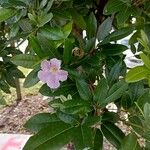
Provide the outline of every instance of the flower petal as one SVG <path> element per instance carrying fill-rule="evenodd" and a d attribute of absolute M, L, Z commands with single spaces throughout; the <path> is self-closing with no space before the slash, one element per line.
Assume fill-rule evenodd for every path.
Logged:
<path fill-rule="evenodd" d="M 52 74 L 50 74 L 48 80 L 47 79 L 47 84 L 50 88 L 55 89 L 59 87 L 60 85 L 59 79 L 58 79 L 56 75 Z"/>
<path fill-rule="evenodd" d="M 44 60 L 43 62 L 42 60 L 41 66 L 42 70 L 47 71 L 51 70 L 50 69 L 50 61 Z"/>
<path fill-rule="evenodd" d="M 57 76 L 60 81 L 64 81 L 67 80 L 68 74 L 68 72 L 64 70 L 59 70 L 59 73 L 58 71 Z"/>
<path fill-rule="evenodd" d="M 51 68 L 53 66 L 57 68 L 59 70 L 61 67 L 61 60 L 59 60 L 55 58 L 51 59 L 50 62 Z"/>
<path fill-rule="evenodd" d="M 38 77 L 42 82 L 46 83 L 48 79 L 48 77 L 50 73 L 51 72 L 45 71 L 40 70 L 38 73 Z"/>

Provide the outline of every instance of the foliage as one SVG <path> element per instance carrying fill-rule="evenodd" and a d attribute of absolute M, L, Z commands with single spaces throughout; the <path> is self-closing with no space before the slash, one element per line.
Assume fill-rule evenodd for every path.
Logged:
<path fill-rule="evenodd" d="M 14 87 L 14 78 L 23 77 L 23 76 L 16 66 L 21 66 L 33 69 L 25 79 L 24 86 L 28 88 L 39 82 L 37 74 L 40 69 L 40 64 L 43 60 L 55 58 L 62 60 L 62 68 L 69 73 L 67 81 L 63 82 L 59 88 L 55 90 L 50 89 L 45 83 L 39 90 L 42 94 L 53 98 L 49 105 L 54 108 L 54 113 L 38 114 L 30 119 L 24 126 L 35 133 L 28 141 L 23 150 L 58 150 L 71 141 L 75 149 L 79 150 L 88 149 L 99 150 L 103 148 L 103 141 L 104 137 L 118 149 L 131 150 L 149 149 L 150 141 L 150 88 L 150 27 L 150 2 L 147 0 L 141 0 L 137 1 L 133 0 L 83 0 L 79 1 L 73 0 L 0 0 L 1 43 L 0 56 L 4 60 L 0 62 L 0 88 L 6 92 L 9 92 L 8 84 Z M 135 56 L 143 61 L 143 65 L 133 68 L 129 68 L 124 62 L 125 56 L 123 52 L 129 48 L 129 46 Z M 28 40 L 28 45 L 24 53 L 21 53 L 17 47 L 12 47 L 12 40 L 19 43 L 23 40 Z M 117 126 L 120 121 L 125 125 L 131 128 L 131 133 L 127 135 Z M 117 106 L 117 113 L 110 112 L 106 105 L 112 102 Z M 128 46 L 118 43 L 118 41 L 128 36 L 131 36 L 128 42 Z M 138 139 L 144 137 L 145 143 L 144 147 L 139 144 Z M 128 120 L 121 115 L 122 112 L 128 114 Z M 83 36 L 83 30 L 87 34 Z"/>

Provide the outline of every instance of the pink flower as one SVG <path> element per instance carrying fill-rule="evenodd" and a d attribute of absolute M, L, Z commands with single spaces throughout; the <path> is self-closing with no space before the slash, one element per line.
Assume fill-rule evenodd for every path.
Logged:
<path fill-rule="evenodd" d="M 41 64 L 41 69 L 38 73 L 38 77 L 42 82 L 47 83 L 47 84 L 50 88 L 55 89 L 59 87 L 60 85 L 60 81 L 64 81 L 67 80 L 68 72 L 64 70 L 61 70 L 61 60 L 59 60 L 55 58 L 51 59 L 50 61 L 44 60 Z"/>

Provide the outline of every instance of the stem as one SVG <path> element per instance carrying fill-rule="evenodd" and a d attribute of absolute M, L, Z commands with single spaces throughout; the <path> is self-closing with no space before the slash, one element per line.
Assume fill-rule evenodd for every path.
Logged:
<path fill-rule="evenodd" d="M 17 78 L 15 78 L 16 89 L 17 101 L 20 101 L 22 98 L 21 90 L 20 83 L 19 79 Z M 14 40 L 11 44 L 11 46 L 15 48 L 15 43 Z"/>
<path fill-rule="evenodd" d="M 15 80 L 16 84 L 16 91 L 17 97 L 17 101 L 20 101 L 22 98 L 21 90 L 20 83 L 19 79 L 16 78 Z"/>

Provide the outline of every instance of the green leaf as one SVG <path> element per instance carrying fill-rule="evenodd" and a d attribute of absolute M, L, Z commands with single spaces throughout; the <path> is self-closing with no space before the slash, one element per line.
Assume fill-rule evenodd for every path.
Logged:
<path fill-rule="evenodd" d="M 114 65 L 111 69 L 108 75 L 107 74 L 107 79 L 110 86 L 114 83 L 115 83 L 115 81 L 119 79 L 120 74 L 121 70 L 121 63 L 118 63 Z"/>
<path fill-rule="evenodd" d="M 32 23 L 36 25 L 37 23 L 37 18 L 35 14 L 34 15 L 30 13 L 28 13 L 28 17 Z"/>
<path fill-rule="evenodd" d="M 143 115 L 142 118 L 139 114 L 138 116 L 136 115 L 134 116 L 129 116 L 129 124 L 131 124 L 131 126 L 135 132 L 143 136 L 144 130 L 143 123 L 143 119 L 142 121 Z"/>
<path fill-rule="evenodd" d="M 61 28 L 62 27 L 50 27 L 46 26 L 39 29 L 39 34 L 50 40 L 57 40 L 55 41 L 66 39 L 69 35 L 72 29 L 72 22 L 70 22 L 66 24 Z"/>
<path fill-rule="evenodd" d="M 118 81 L 120 82 L 115 83 L 110 89 L 108 93 L 108 97 L 104 100 L 106 101 L 104 101 L 100 104 L 106 104 L 116 100 L 120 98 L 125 91 L 127 90 L 128 86 L 128 84 L 127 83 L 123 81 Z"/>
<path fill-rule="evenodd" d="M 141 53 L 140 56 L 142 60 L 143 61 L 145 66 L 150 70 L 150 59 L 143 53 Z"/>
<path fill-rule="evenodd" d="M 104 101 L 105 101 L 105 100 L 107 96 L 108 91 L 108 87 L 107 82 L 105 78 L 101 79 L 96 87 L 96 89 L 95 89 L 93 98 L 96 102 L 101 103 Z"/>
<path fill-rule="evenodd" d="M 140 82 L 133 83 L 129 84 L 129 88 L 128 92 L 131 100 L 132 102 L 133 104 L 135 100 L 136 102 L 138 98 L 142 95 L 143 95 L 143 94 L 145 91 L 143 82 L 140 81 Z"/>
<path fill-rule="evenodd" d="M 45 9 L 45 12 L 48 12 L 51 8 L 53 4 L 54 0 L 50 0 L 47 5 Z"/>
<path fill-rule="evenodd" d="M 92 96 L 92 94 L 89 88 L 89 86 L 86 82 L 85 80 L 81 79 L 76 79 L 76 86 L 79 93 L 79 94 L 83 100 L 90 100 Z"/>
<path fill-rule="evenodd" d="M 104 12 L 103 12 L 105 15 L 109 15 L 116 12 L 121 11 L 123 6 L 124 6 L 124 3 L 122 1 L 118 0 L 109 0 L 104 9 Z"/>
<path fill-rule="evenodd" d="M 68 123 L 74 125 L 78 124 L 79 123 L 77 119 L 79 119 L 74 115 L 68 114 L 61 111 L 57 112 L 57 114 L 60 120 L 66 123 Z"/>
<path fill-rule="evenodd" d="M 101 25 L 99 26 L 97 34 L 97 37 L 99 41 L 103 40 L 107 35 L 108 37 L 110 30 L 111 32 L 112 26 L 112 18 L 108 17 L 107 19 L 103 21 Z"/>
<path fill-rule="evenodd" d="M 128 134 L 123 140 L 121 145 L 121 149 L 119 150 L 142 150 L 142 148 L 140 148 L 140 146 L 138 142 L 137 137 L 132 133 Z"/>
<path fill-rule="evenodd" d="M 123 24 L 126 20 L 127 22 L 127 20 L 132 13 L 132 9 L 129 7 L 125 5 L 122 7 L 122 11 L 119 11 L 119 12 L 116 17 L 117 19 L 117 23 L 119 24 Z"/>
<path fill-rule="evenodd" d="M 125 136 L 123 132 L 115 125 L 109 122 L 106 122 L 102 124 L 101 129 L 104 135 L 108 141 L 118 149 L 120 148 L 122 141 Z"/>
<path fill-rule="evenodd" d="M 87 35 L 89 39 L 94 37 L 96 33 L 97 29 L 97 21 L 95 16 L 93 12 L 88 16 L 87 23 Z"/>
<path fill-rule="evenodd" d="M 25 78 L 24 74 L 17 68 L 13 68 L 12 70 L 9 70 L 9 73 L 13 76 L 17 78 Z"/>
<path fill-rule="evenodd" d="M 33 29 L 30 21 L 27 17 L 27 19 L 23 19 L 19 20 L 19 21 L 18 23 L 20 27 L 23 31 L 28 33 L 29 32 L 30 33 Z"/>
<path fill-rule="evenodd" d="M 71 61 L 72 57 L 72 53 L 73 45 L 71 40 L 70 39 L 66 39 L 64 44 L 64 48 L 63 59 L 64 63 L 67 64 Z"/>
<path fill-rule="evenodd" d="M 87 148 L 92 149 L 93 147 L 93 132 L 91 127 L 83 126 L 82 125 L 74 129 L 73 134 L 73 141 L 75 145 L 75 148 L 78 150 L 83 150 L 84 148 L 87 149 L 85 148 L 89 149 Z"/>
<path fill-rule="evenodd" d="M 55 27 L 51 28 L 53 27 L 49 27 L 45 26 L 47 27 L 43 27 L 39 29 L 39 34 L 40 34 L 50 40 L 60 40 L 64 39 L 64 35 L 62 30 L 60 29 L 62 28 Z"/>
<path fill-rule="evenodd" d="M 82 29 L 86 29 L 86 23 L 82 15 L 79 14 L 76 10 L 77 9 L 71 9 L 70 12 L 75 23 Z"/>
<path fill-rule="evenodd" d="M 102 12 L 106 15 L 108 15 L 112 14 L 117 13 L 117 16 L 116 16 L 118 24 L 122 24 L 128 19 L 131 14 L 135 14 L 134 15 L 136 14 L 136 10 L 134 7 L 134 10 L 131 6 L 131 3 L 129 2 L 124 1 L 120 0 L 109 0 L 104 9 L 104 12 Z"/>
<path fill-rule="evenodd" d="M 108 44 L 100 46 L 102 47 L 102 53 L 103 53 L 107 56 L 112 56 L 119 55 L 124 52 L 124 51 L 128 49 L 128 47 L 120 44 Z"/>
<path fill-rule="evenodd" d="M 60 110 L 62 111 L 69 114 L 84 114 L 82 115 L 86 114 L 91 111 L 91 107 L 89 103 L 86 101 L 82 100 L 72 99 L 73 100 L 69 100 L 63 103 L 63 108 Z"/>
<path fill-rule="evenodd" d="M 101 44 L 105 44 L 111 42 L 112 41 L 116 41 L 121 39 L 129 35 L 133 32 L 134 29 L 131 27 L 123 27 L 125 28 L 118 29 L 114 31 L 110 34 L 103 40 Z"/>
<path fill-rule="evenodd" d="M 7 71 L 5 78 L 8 84 L 13 87 L 16 88 L 16 81 L 14 77 L 11 75 L 13 74 L 11 74 L 8 72 Z"/>
<path fill-rule="evenodd" d="M 38 73 L 38 72 L 40 69 L 39 65 L 38 67 L 37 67 L 30 72 L 25 79 L 23 86 L 26 88 L 32 87 L 33 86 L 39 82 Z"/>
<path fill-rule="evenodd" d="M 82 122 L 82 124 L 90 127 L 96 124 L 100 124 L 101 122 L 101 116 L 89 116 L 85 117 L 85 118 Z"/>
<path fill-rule="evenodd" d="M 119 119 L 119 115 L 118 114 L 114 112 L 108 112 L 110 111 L 103 113 L 102 120 L 102 122 L 104 122 L 108 121 L 114 123 L 116 123 Z"/>
<path fill-rule="evenodd" d="M 36 65 L 40 63 L 40 60 L 38 56 L 34 55 L 25 54 L 21 54 L 19 55 L 13 56 L 11 60 L 15 65 L 21 66 L 27 68 L 32 68 Z"/>
<path fill-rule="evenodd" d="M 43 26 L 47 23 L 53 18 L 53 14 L 52 13 L 48 13 L 48 14 L 43 13 L 42 15 L 38 17 L 38 27 L 42 27 Z"/>
<path fill-rule="evenodd" d="M 0 22 L 2 22 L 8 19 L 13 16 L 15 16 L 13 15 L 17 12 L 16 11 L 12 9 L 8 9 L 0 7 Z"/>
<path fill-rule="evenodd" d="M 37 34 L 38 43 L 39 43 L 42 49 L 44 54 L 43 55 L 50 57 L 48 58 L 52 58 L 56 57 L 57 50 L 56 52 L 57 45 L 57 42 L 59 42 L 58 40 L 56 43 L 56 41 L 52 41 L 48 39 L 42 35 L 41 34 Z"/>
<path fill-rule="evenodd" d="M 143 109 L 144 105 L 144 104 L 149 103 L 150 103 L 150 94 L 148 89 L 146 92 L 139 96 L 138 95 L 137 103 L 140 108 Z"/>
<path fill-rule="evenodd" d="M 72 134 L 72 130 L 74 127 L 67 124 L 63 122 L 58 122 L 56 123 L 48 126 L 39 131 L 38 133 L 31 137 L 29 139 L 23 149 L 24 150 L 50 150 L 48 149 L 54 150 L 58 150 L 62 148 L 65 145 L 70 142 Z"/>
<path fill-rule="evenodd" d="M 35 132 L 36 130 L 36 132 L 41 130 L 41 129 L 46 127 L 50 125 L 54 125 L 60 122 L 60 120 L 57 116 L 56 114 L 44 113 L 40 113 L 32 117 L 25 123 L 24 127 L 30 130 Z"/>
<path fill-rule="evenodd" d="M 129 71 L 126 76 L 126 82 L 135 82 L 139 81 L 148 77 L 149 71 L 145 66 L 138 66 L 136 67 L 135 67 L 129 70 Z"/>
<path fill-rule="evenodd" d="M 92 38 L 88 40 L 87 38 L 85 45 L 86 44 L 84 48 L 84 51 L 87 52 L 91 51 L 95 46 L 95 37 Z"/>
<path fill-rule="evenodd" d="M 68 96 L 68 94 L 75 95 L 76 93 L 76 88 L 75 84 L 71 83 L 62 83 L 62 84 L 58 89 L 53 92 L 52 92 L 50 88 L 45 84 L 41 87 L 39 91 L 42 95 L 47 96 L 51 96 L 49 97 L 64 95 L 64 96 Z"/>
<path fill-rule="evenodd" d="M 41 46 L 36 37 L 31 35 L 29 38 L 29 44 L 31 45 L 32 49 L 38 56 L 42 58 L 42 57 L 46 56 L 45 55 L 41 47 Z"/>
<path fill-rule="evenodd" d="M 150 120 L 150 104 L 148 103 L 147 102 L 144 106 L 144 116 L 146 120 Z"/>
<path fill-rule="evenodd" d="M 145 51 L 149 53 L 150 49 L 150 47 L 149 40 L 146 34 L 142 29 L 140 33 L 141 38 L 137 38 L 137 39 L 140 43 L 145 49 Z"/>
<path fill-rule="evenodd" d="M 103 136 L 102 132 L 98 129 L 97 128 L 95 133 L 94 140 L 94 150 L 102 150 L 103 148 Z"/>
<path fill-rule="evenodd" d="M 42 0 L 40 3 L 40 7 L 39 5 L 40 9 L 41 9 L 45 7 L 48 1 L 49 0 Z"/>
<path fill-rule="evenodd" d="M 63 26 L 62 30 L 64 35 L 64 39 L 66 39 L 68 37 L 72 30 L 72 24 L 73 22 L 72 21 L 68 23 Z"/>
<path fill-rule="evenodd" d="M 11 93 L 9 85 L 3 80 L 0 80 L 0 89 L 6 93 L 9 94 Z"/>

